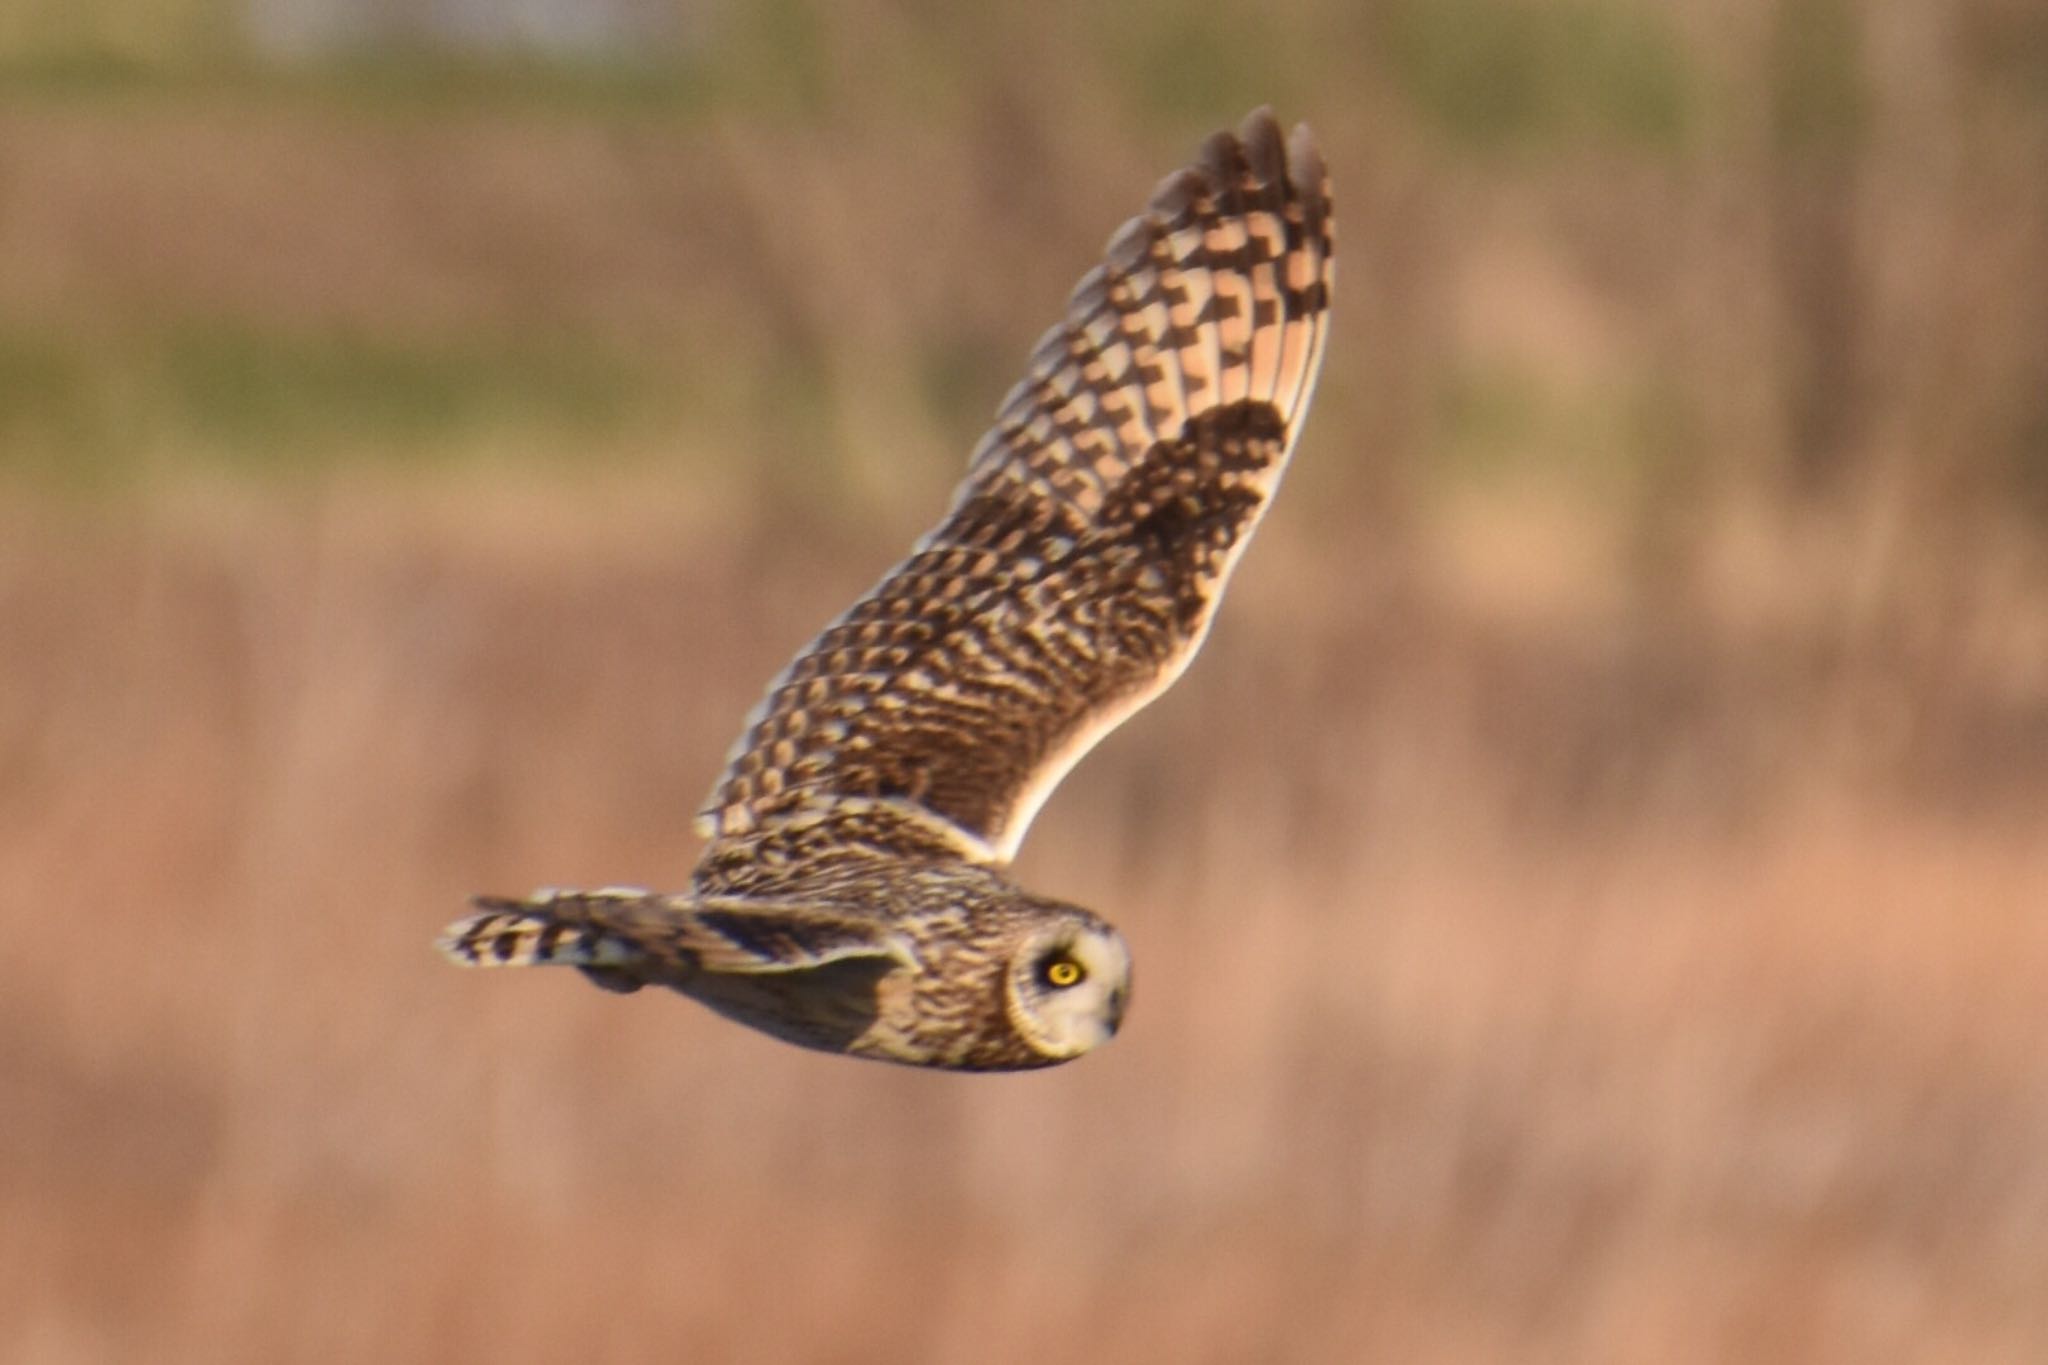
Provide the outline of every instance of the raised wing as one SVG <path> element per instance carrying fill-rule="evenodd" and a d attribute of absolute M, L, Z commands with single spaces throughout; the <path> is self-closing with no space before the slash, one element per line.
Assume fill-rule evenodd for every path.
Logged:
<path fill-rule="evenodd" d="M 1332 273 L 1333 228 L 1325 168 L 1305 126 L 1285 141 L 1269 112 L 1258 110 L 1235 133 L 1212 136 L 1195 164 L 1162 182 L 1146 212 L 1124 226 L 1074 292 L 1065 319 L 1046 334 L 974 455 L 948 516 L 877 587 L 832 625 L 775 680 L 738 743 L 698 825 L 712 842 L 696 874 L 701 891 L 728 885 L 763 849 L 779 860 L 796 828 L 813 843 L 854 809 L 876 848 L 1008 863 L 1045 796 L 1101 737 L 1173 682 L 1200 644 L 1233 567 L 1277 485 L 1309 401 L 1322 350 Z"/>

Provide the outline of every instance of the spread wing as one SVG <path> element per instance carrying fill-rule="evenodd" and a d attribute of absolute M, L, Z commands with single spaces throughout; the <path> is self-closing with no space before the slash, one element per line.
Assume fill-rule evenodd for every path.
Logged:
<path fill-rule="evenodd" d="M 1258 110 L 1235 133 L 1212 136 L 1194 165 L 1169 177 L 1075 289 L 1064 320 L 1048 332 L 975 453 L 949 513 L 878 586 L 819 636 L 774 682 L 750 720 L 698 824 L 712 842 L 696 874 L 701 891 L 746 881 L 760 854 L 784 862 L 794 830 L 813 845 L 851 818 L 871 852 L 934 854 L 1000 864 L 1011 860 L 1040 804 L 1066 772 L 1109 731 L 1172 683 L 1200 645 L 1231 571 L 1275 489 L 1305 414 L 1322 352 L 1332 273 L 1333 228 L 1325 168 L 1305 126 L 1285 140 L 1269 112 Z"/>

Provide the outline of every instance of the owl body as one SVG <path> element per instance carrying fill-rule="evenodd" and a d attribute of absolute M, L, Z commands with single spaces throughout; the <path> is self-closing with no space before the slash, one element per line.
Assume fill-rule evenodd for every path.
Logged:
<path fill-rule="evenodd" d="M 593 892 L 542 892 L 521 900 L 479 899 L 477 913 L 453 928 L 441 945 L 450 956 L 477 965 L 575 965 L 606 989 L 628 993 L 652 984 L 673 989 L 733 1020 L 799 1046 L 874 1059 L 959 1070 L 1017 1070 L 1054 1064 L 1104 1042 L 1120 1024 L 1130 989 L 1130 954 L 1119 933 L 1090 911 L 1028 893 L 989 867 L 935 861 L 922 865 L 843 869 L 836 875 L 785 886 L 779 897 L 691 897 L 620 888 Z M 891 911 L 885 920 L 872 912 L 883 895 Z"/>
<path fill-rule="evenodd" d="M 1334 228 L 1325 167 L 1305 126 L 1286 136 L 1262 109 L 1163 182 L 1080 282 L 975 450 L 949 512 L 908 556 L 786 666 L 749 717 L 697 823 L 708 843 L 683 894 L 620 890 L 482 899 L 439 940 L 449 959 L 472 966 L 572 965 L 613 991 L 666 985 L 737 1021 L 801 1046 L 905 1064 L 974 1071 L 1028 1069 L 1072 1059 L 1116 1034 L 1130 994 L 1131 956 L 1118 932 L 1090 911 L 1025 892 L 1006 873 L 1041 802 L 1096 743 L 1175 682 L 1203 642 L 1232 570 L 1273 497 L 1298 437 L 1320 367 L 1334 268 Z"/>

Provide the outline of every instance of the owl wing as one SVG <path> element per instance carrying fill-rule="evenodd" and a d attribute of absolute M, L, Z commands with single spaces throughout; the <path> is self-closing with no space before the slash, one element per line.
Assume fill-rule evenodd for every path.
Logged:
<path fill-rule="evenodd" d="M 806 903 L 765 899 L 666 896 L 627 887 L 596 891 L 547 891 L 525 898 L 475 897 L 471 914 L 449 925 L 436 944 L 445 955 L 465 966 L 573 965 L 603 970 L 647 958 L 688 961 L 695 968 L 734 975 L 802 971 L 857 957 L 909 961 L 912 951 L 884 925 Z"/>
<path fill-rule="evenodd" d="M 1162 181 L 1145 212 L 1122 227 L 1072 295 L 1065 318 L 1047 333 L 977 449 L 948 514 L 879 585 L 830 626 L 781 673 L 749 720 L 698 822 L 710 843 L 697 874 L 700 891 L 747 884 L 766 859 L 801 863 L 839 846 L 892 856 L 931 854 L 1001 864 L 1011 860 L 1040 804 L 1069 769 L 1108 732 L 1171 684 L 1200 645 L 1230 574 L 1277 485 L 1307 409 L 1323 347 L 1333 267 L 1333 226 L 1325 167 L 1305 126 L 1285 139 L 1268 111 L 1256 111 L 1235 133 L 1212 136 L 1193 165 Z"/>

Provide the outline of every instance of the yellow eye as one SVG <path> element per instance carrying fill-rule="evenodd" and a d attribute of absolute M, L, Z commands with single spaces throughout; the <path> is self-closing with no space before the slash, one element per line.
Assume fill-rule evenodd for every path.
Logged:
<path fill-rule="evenodd" d="M 1045 968 L 1045 978 L 1050 985 L 1060 988 L 1072 987 L 1080 982 L 1085 974 L 1083 968 L 1070 958 L 1055 958 Z"/>

